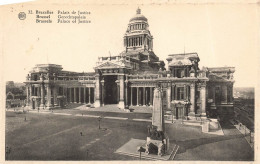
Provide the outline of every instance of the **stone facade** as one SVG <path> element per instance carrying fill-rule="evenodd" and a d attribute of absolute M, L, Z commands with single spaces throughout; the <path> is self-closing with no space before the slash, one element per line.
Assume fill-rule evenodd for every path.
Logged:
<path fill-rule="evenodd" d="M 137 9 L 136 15 L 130 19 L 124 38 L 124 51 L 117 56 L 99 57 L 93 72 L 89 73 L 83 73 L 64 71 L 61 65 L 51 64 L 37 64 L 28 75 L 26 82 L 27 90 L 27 105 L 32 108 L 47 109 L 58 107 L 63 107 L 71 103 L 91 104 L 95 107 L 99 107 L 108 104 L 118 104 L 118 107 L 123 109 L 133 106 L 153 106 L 153 92 L 154 88 L 159 86 L 162 90 L 163 94 L 163 108 L 166 114 L 174 115 L 176 119 L 185 117 L 208 116 L 214 116 L 224 114 L 229 115 L 233 110 L 233 74 L 235 71 L 234 67 L 199 68 L 198 65 L 200 60 L 197 53 L 170 54 L 167 59 L 169 68 L 165 69 L 165 63 L 158 58 L 153 51 L 153 37 L 150 32 L 147 18 L 141 14 L 141 10 Z"/>

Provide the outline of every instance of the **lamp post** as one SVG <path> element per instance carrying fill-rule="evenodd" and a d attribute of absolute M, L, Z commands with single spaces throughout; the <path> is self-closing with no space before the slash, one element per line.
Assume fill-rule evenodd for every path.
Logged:
<path fill-rule="evenodd" d="M 145 151 L 145 149 L 141 146 L 140 145 L 137 149 L 137 150 L 140 154 L 139 153 L 139 158 L 141 161 L 141 153 Z"/>
<path fill-rule="evenodd" d="M 99 129 L 101 129 L 100 126 L 100 122 L 102 118 L 100 117 L 98 117 L 99 127 Z"/>

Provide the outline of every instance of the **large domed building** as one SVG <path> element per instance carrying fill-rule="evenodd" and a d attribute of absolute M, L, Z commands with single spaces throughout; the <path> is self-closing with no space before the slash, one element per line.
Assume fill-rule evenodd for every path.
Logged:
<path fill-rule="evenodd" d="M 148 19 L 142 14 L 140 9 L 138 8 L 135 15 L 130 20 L 123 38 L 124 46 L 124 50 L 116 56 L 99 57 L 93 72 L 89 73 L 84 73 L 64 71 L 61 65 L 51 64 L 37 64 L 29 73 L 26 80 L 27 92 L 27 106 L 32 109 L 44 109 L 62 108 L 71 103 L 89 104 L 90 106 L 97 107 L 103 106 L 109 104 L 118 104 L 119 108 L 126 109 L 136 106 L 153 106 L 153 91 L 155 87 L 161 87 L 163 94 L 163 109 L 174 116 L 177 119 L 185 117 L 205 116 L 203 117 L 230 116 L 233 112 L 233 79 L 234 67 L 199 68 L 198 66 L 200 59 L 197 53 L 171 54 L 167 57 L 168 66 L 165 70 L 165 64 L 153 51 L 153 37 L 149 29 Z"/>

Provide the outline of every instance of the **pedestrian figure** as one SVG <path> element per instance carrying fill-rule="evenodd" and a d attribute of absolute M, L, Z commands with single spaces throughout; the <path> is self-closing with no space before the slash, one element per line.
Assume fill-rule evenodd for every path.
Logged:
<path fill-rule="evenodd" d="M 26 115 L 24 120 L 25 122 L 26 120 Z"/>
<path fill-rule="evenodd" d="M 82 132 L 80 132 L 80 135 L 83 136 Z"/>
<path fill-rule="evenodd" d="M 239 123 L 239 130 L 241 130 L 241 123 Z"/>

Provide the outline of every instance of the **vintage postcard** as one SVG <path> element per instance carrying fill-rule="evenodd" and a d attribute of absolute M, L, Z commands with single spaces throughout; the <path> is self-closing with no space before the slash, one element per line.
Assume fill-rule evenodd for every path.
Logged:
<path fill-rule="evenodd" d="M 259 81 L 258 77 L 259 65 L 259 9 L 257 1 L 192 1 L 75 1 L 35 1 L 11 4 L 0 5 L 1 17 L 1 108 L 1 162 L 45 162 L 56 161 L 82 162 L 99 161 L 131 162 L 170 161 L 181 162 L 224 161 L 228 163 L 235 161 L 257 162 L 257 106 L 256 98 Z"/>

